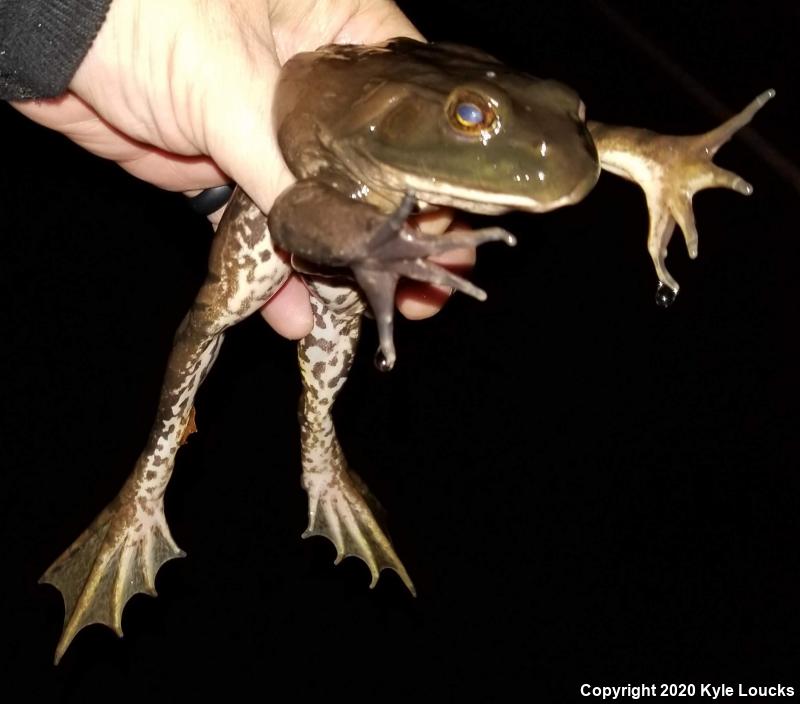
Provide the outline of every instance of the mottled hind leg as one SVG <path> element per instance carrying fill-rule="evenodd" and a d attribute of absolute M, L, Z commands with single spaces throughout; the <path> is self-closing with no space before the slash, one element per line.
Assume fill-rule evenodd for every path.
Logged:
<path fill-rule="evenodd" d="M 91 623 L 103 623 L 121 635 L 121 617 L 125 602 L 136 593 L 155 594 L 155 576 L 162 563 L 184 555 L 172 538 L 164 516 L 164 493 L 172 472 L 176 453 L 185 436 L 192 417 L 192 405 L 195 394 L 217 356 L 224 330 L 256 310 L 286 279 L 288 268 L 273 251 L 263 215 L 244 193 L 237 191 L 220 224 L 211 251 L 208 277 L 191 309 L 177 331 L 162 388 L 155 422 L 133 472 L 116 498 L 106 507 L 92 524 L 46 572 L 40 581 L 52 584 L 61 591 L 65 602 L 65 626 L 54 657 L 57 663 L 78 631 Z"/>
<path fill-rule="evenodd" d="M 318 280 L 310 283 L 315 324 L 312 332 L 299 343 L 298 352 L 303 384 L 299 415 L 301 434 L 303 475 L 302 482 L 309 495 L 309 524 L 302 537 L 321 535 L 331 540 L 337 549 L 336 563 L 350 555 L 361 558 L 369 567 L 372 577 L 370 586 L 374 587 L 383 568 L 395 570 L 411 592 L 415 593 L 413 584 L 387 536 L 374 515 L 381 510 L 362 481 L 348 466 L 336 437 L 332 416 L 333 403 L 347 376 L 355 353 L 364 304 L 359 294 L 348 285 L 337 285 Z"/>

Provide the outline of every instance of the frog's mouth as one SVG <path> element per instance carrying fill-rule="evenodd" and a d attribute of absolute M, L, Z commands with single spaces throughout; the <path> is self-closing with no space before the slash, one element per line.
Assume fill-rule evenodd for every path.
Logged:
<path fill-rule="evenodd" d="M 369 154 L 359 154 L 357 158 L 348 158 L 348 167 L 359 182 L 371 184 L 373 189 L 386 195 L 394 194 L 392 201 L 398 200 L 405 193 L 413 193 L 419 201 L 433 206 L 450 207 L 477 214 L 498 215 L 513 211 L 543 213 L 579 202 L 588 194 L 597 182 L 600 172 L 599 161 L 590 154 L 580 173 L 569 187 L 556 193 L 535 194 L 535 183 L 526 191 L 522 179 L 533 181 L 534 177 L 520 177 L 514 188 L 515 191 L 490 189 L 448 181 L 440 177 L 407 171 L 378 162 Z"/>
<path fill-rule="evenodd" d="M 511 211 L 521 211 L 537 213 L 546 212 L 579 202 L 590 192 L 598 179 L 600 170 L 598 165 L 597 173 L 590 174 L 578 181 L 570 191 L 554 199 L 541 200 L 526 195 L 492 191 L 438 182 L 430 177 L 421 177 L 405 174 L 395 183 L 386 183 L 387 188 L 402 192 L 412 191 L 419 200 L 432 205 L 455 208 L 468 212 L 489 215 L 499 215 Z"/>

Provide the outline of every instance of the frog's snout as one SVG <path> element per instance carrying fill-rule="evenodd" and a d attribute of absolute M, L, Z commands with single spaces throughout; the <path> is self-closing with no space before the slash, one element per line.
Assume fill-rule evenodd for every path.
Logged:
<path fill-rule="evenodd" d="M 537 204 L 532 210 L 539 212 L 544 212 L 579 202 L 590 192 L 597 182 L 600 174 L 600 167 L 598 155 L 594 142 L 584 124 L 580 124 L 577 131 L 567 140 L 563 139 L 550 141 L 543 139 L 528 147 L 536 154 L 538 163 L 532 177 L 528 178 L 530 191 Z"/>
<path fill-rule="evenodd" d="M 573 146 L 572 153 L 563 155 L 566 162 L 562 168 L 565 173 L 572 173 L 572 185 L 567 202 L 572 203 L 579 202 L 590 192 L 599 179 L 600 171 L 600 166 L 598 154 L 594 141 L 585 123 L 581 121 L 578 127 L 577 139 Z"/>
<path fill-rule="evenodd" d="M 571 193 L 569 202 L 574 203 L 580 201 L 591 191 L 598 181 L 601 171 L 600 162 L 597 149 L 587 127 L 583 123 L 582 128 L 582 136 L 581 155 L 574 171 L 578 177 Z"/>

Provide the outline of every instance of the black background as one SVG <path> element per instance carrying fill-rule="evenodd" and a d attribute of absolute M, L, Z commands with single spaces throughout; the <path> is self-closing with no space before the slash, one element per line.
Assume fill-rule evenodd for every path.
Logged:
<path fill-rule="evenodd" d="M 701 258 L 690 263 L 677 233 L 668 264 L 683 288 L 675 306 L 664 312 L 653 304 L 655 278 L 644 243 L 648 217 L 638 188 L 606 174 L 582 205 L 543 216 L 509 216 L 502 222 L 521 239 L 515 251 L 498 245 L 484 249 L 473 278 L 490 293 L 485 305 L 458 296 L 432 321 L 398 324 L 399 365 L 390 376 L 373 370 L 374 328 L 367 323 L 363 352 L 337 407 L 338 431 L 350 460 L 388 509 L 395 543 L 419 590 L 415 601 L 389 571 L 371 593 L 365 566 L 352 559 L 333 569 L 334 548 L 322 539 L 301 541 L 307 501 L 300 487 L 294 349 L 255 318 L 234 329 L 197 401 L 199 432 L 182 452 L 166 500 L 172 534 L 190 556 L 160 570 L 158 599 L 136 597 L 124 611 L 124 640 L 97 626 L 81 632 L 57 669 L 50 664 L 64 614 L 59 594 L 36 579 L 117 491 L 131 468 L 149 427 L 173 331 L 202 279 L 211 232 L 178 195 L 156 191 L 0 106 L 2 132 L 0 276 L 0 386 L 2 396 L 0 512 L 3 632 L 0 662 L 4 682 L 19 679 L 28 695 L 84 700 L 95 694 L 122 699 L 253 688 L 261 700 L 282 691 L 301 702 L 315 694 L 363 699 L 406 697 L 503 701 L 516 692 L 530 702 L 577 700 L 580 683 L 713 682 L 798 685 L 798 345 L 798 185 L 740 138 L 724 148 L 717 160 L 755 184 L 752 198 L 715 190 L 695 198 Z M 770 86 L 779 95 L 756 119 L 755 128 L 782 159 L 797 160 L 799 11 L 788 2 L 613 3 L 615 20 L 601 1 L 401 3 L 427 37 L 475 44 L 536 75 L 558 78 L 579 90 L 591 118 L 679 133 L 703 132 Z M 715 115 L 709 95 L 728 108 Z"/>

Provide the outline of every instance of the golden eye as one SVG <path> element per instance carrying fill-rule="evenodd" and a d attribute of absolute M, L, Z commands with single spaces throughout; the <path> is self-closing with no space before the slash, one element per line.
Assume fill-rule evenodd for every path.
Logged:
<path fill-rule="evenodd" d="M 452 96 L 448 102 L 447 113 L 450 123 L 459 132 L 471 135 L 476 135 L 493 129 L 497 118 L 496 112 L 488 102 L 481 96 L 475 93 L 462 92 Z"/>

